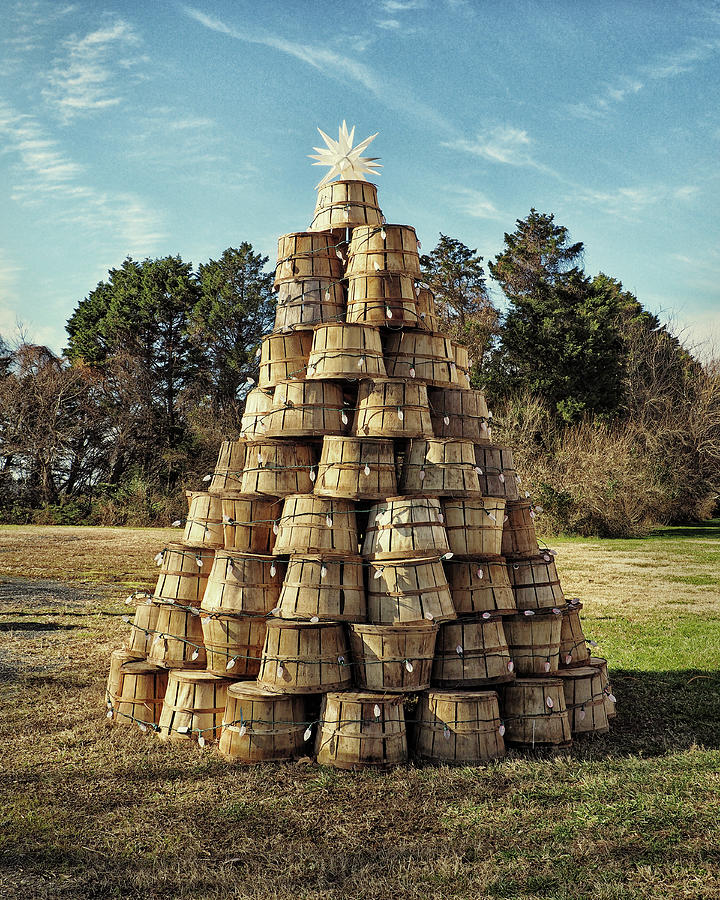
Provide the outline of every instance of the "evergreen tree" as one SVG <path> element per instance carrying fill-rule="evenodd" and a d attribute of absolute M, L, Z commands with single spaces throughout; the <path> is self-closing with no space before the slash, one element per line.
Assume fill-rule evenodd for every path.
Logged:
<path fill-rule="evenodd" d="M 443 327 L 455 340 L 468 346 L 476 363 L 480 363 L 497 329 L 498 313 L 488 295 L 482 263 L 483 258 L 460 241 L 440 233 L 440 241 L 430 254 L 422 256 L 420 260 L 424 279 L 434 294 L 437 310 Z"/>
<path fill-rule="evenodd" d="M 188 326 L 193 343 L 203 358 L 202 374 L 207 390 L 211 393 L 214 404 L 227 413 L 236 407 L 238 388 L 256 368 L 255 351 L 262 335 L 271 328 L 274 311 L 273 275 L 263 270 L 269 259 L 253 251 L 251 244 L 244 242 L 237 249 L 227 248 L 218 261 L 212 260 L 198 267 L 200 295 L 190 314 Z"/>
<path fill-rule="evenodd" d="M 505 235 L 505 249 L 490 265 L 491 274 L 500 284 L 509 302 L 499 342 L 487 371 L 487 386 L 492 394 L 503 397 L 524 390 L 539 395 L 566 421 L 576 421 L 588 413 L 607 415 L 616 411 L 621 399 L 623 368 L 623 347 L 618 326 L 618 298 L 603 285 L 596 285 L 584 275 L 581 267 L 582 243 L 570 243 L 568 229 L 554 224 L 554 216 L 532 210 L 526 220 L 518 220 L 516 232 Z"/>

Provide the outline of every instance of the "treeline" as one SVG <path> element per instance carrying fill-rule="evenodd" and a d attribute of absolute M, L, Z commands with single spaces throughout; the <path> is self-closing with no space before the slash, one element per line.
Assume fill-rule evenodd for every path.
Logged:
<path fill-rule="evenodd" d="M 505 239 L 501 252 L 487 262 L 458 240 L 441 234 L 435 250 L 421 259 L 424 277 L 433 291 L 444 328 L 471 350 L 473 385 L 486 391 L 494 412 L 495 441 L 512 446 L 529 490 L 546 512 L 544 527 L 590 534 L 622 535 L 638 533 L 658 523 L 696 520 L 711 514 L 720 488 L 720 379 L 717 364 L 703 365 L 620 282 L 603 274 L 587 275 L 582 265 L 583 249 L 552 216 L 532 210 Z M 0 343 L 0 516 L 4 521 L 117 524 L 165 524 L 182 514 L 184 487 L 194 487 L 213 466 L 220 440 L 237 435 L 244 397 L 257 371 L 256 352 L 261 336 L 272 328 L 274 297 L 268 261 L 245 243 L 194 269 L 178 257 L 125 261 L 79 303 L 67 324 L 68 345 L 61 359 L 45 348 L 24 343 L 12 350 Z M 502 292 L 503 310 L 493 295 Z"/>

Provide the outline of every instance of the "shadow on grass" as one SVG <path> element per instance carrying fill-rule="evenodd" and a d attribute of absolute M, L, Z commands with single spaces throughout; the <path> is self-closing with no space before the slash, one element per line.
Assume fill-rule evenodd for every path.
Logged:
<path fill-rule="evenodd" d="M 710 749 L 720 749 L 720 672 L 695 670 L 649 672 L 629 670 L 612 670 L 611 677 L 613 692 L 617 699 L 617 716 L 611 720 L 609 734 L 579 740 L 576 745 L 582 756 L 586 753 L 615 756 L 657 756 L 698 746 Z"/>
<path fill-rule="evenodd" d="M 646 539 L 691 538 L 707 538 L 720 540 L 720 519 L 716 518 L 704 522 L 686 526 L 673 526 L 660 528 L 650 533 Z"/>

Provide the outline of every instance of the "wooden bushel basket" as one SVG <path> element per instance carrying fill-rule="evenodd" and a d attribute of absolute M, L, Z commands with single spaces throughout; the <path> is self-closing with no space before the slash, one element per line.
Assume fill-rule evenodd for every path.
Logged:
<path fill-rule="evenodd" d="M 224 539 L 222 521 L 222 504 L 220 496 L 204 492 L 199 492 L 185 491 L 189 501 L 189 510 L 182 541 L 190 547 L 219 548 L 224 547 Z"/>
<path fill-rule="evenodd" d="M 284 497 L 291 494 L 308 493 L 314 488 L 310 473 L 316 462 L 313 448 L 306 444 L 268 439 L 254 441 L 248 451 L 242 482 L 242 494 L 258 494 L 273 497 Z"/>
<path fill-rule="evenodd" d="M 418 494 L 426 496 L 449 497 L 480 496 L 479 481 L 474 459 L 474 450 L 472 442 L 454 438 L 430 438 L 409 441 L 402 466 L 401 489 L 404 494 Z"/>
<path fill-rule="evenodd" d="M 218 740 L 226 704 L 226 698 L 229 681 L 209 672 L 199 671 L 172 671 L 168 679 L 168 683 L 159 723 L 159 737 L 163 740 L 195 740 L 202 743 Z"/>
<path fill-rule="evenodd" d="M 367 597 L 369 622 L 376 625 L 396 625 L 420 622 L 424 620 L 439 622 L 457 618 L 442 563 L 438 559 L 391 559 L 369 563 Z"/>
<path fill-rule="evenodd" d="M 511 657 L 514 663 L 514 668 L 518 675 L 541 675 L 557 672 L 559 664 L 561 617 L 552 613 L 540 615 L 517 614 L 506 618 L 504 626 Z"/>
<path fill-rule="evenodd" d="M 518 610 L 532 609 L 533 610 L 558 608 L 565 606 L 565 598 L 562 590 L 554 561 L 551 555 L 547 553 L 543 555 L 526 558 L 510 558 L 507 563 L 509 577 Z"/>
<path fill-rule="evenodd" d="M 416 378 L 434 387 L 449 387 L 457 382 L 455 374 L 455 364 L 450 339 L 440 334 L 433 334 L 422 331 L 401 331 L 392 333 L 387 336 L 385 348 L 385 361 L 388 377 Z"/>
<path fill-rule="evenodd" d="M 418 327 L 420 323 L 416 300 L 415 278 L 411 275 L 388 272 L 377 272 L 373 274 L 350 275 L 348 281 L 347 322 L 379 326 L 398 327 Z"/>
<path fill-rule="evenodd" d="M 504 524 L 502 539 L 502 553 L 506 556 L 537 556 L 539 550 L 534 521 L 535 513 L 534 506 L 530 501 L 507 501 L 505 512 L 507 520 Z"/>
<path fill-rule="evenodd" d="M 325 231 L 350 228 L 360 225 L 381 225 L 382 215 L 378 205 L 377 186 L 369 182 L 352 180 L 350 181 L 337 181 L 326 184 L 319 189 L 313 221 L 309 227 L 309 231 Z"/>
<path fill-rule="evenodd" d="M 312 346 L 312 332 L 300 330 L 277 334 L 270 334 L 262 339 L 260 364 L 258 381 L 260 388 L 270 388 L 282 381 L 293 380 L 303 380 L 305 376 L 309 354 Z"/>
<path fill-rule="evenodd" d="M 441 624 L 437 641 L 432 673 L 432 685 L 443 687 L 475 687 L 511 681 L 515 678 L 512 662 L 505 637 L 502 620 L 498 618 L 484 619 L 479 616 Z"/>
<path fill-rule="evenodd" d="M 492 691 L 469 692 L 438 691 L 434 690 L 421 695 L 418 702 L 414 732 L 414 755 L 421 759 L 444 764 L 472 765 L 505 757 L 505 747 L 502 732 L 497 693 Z"/>
<path fill-rule="evenodd" d="M 421 622 L 414 625 L 394 626 L 352 624 L 349 628 L 350 645 L 355 665 L 355 677 L 357 685 L 369 690 L 393 693 L 422 690 L 430 685 L 433 655 L 439 626 L 426 622 Z"/>
<path fill-rule="evenodd" d="M 247 444 L 243 439 L 236 441 L 223 441 L 219 453 L 217 462 L 208 489 L 210 494 L 220 494 L 233 491 L 240 491 L 242 472 L 244 467 Z"/>
<path fill-rule="evenodd" d="M 425 384 L 409 380 L 376 379 L 361 382 L 358 391 L 358 401 L 353 426 L 354 433 L 359 436 L 395 438 L 411 438 L 432 437 L 432 428 L 427 398 L 427 390 Z"/>
<path fill-rule="evenodd" d="M 337 240 L 330 234 L 314 232 L 296 232 L 282 235 L 278 239 L 278 260 L 275 270 L 274 282 L 276 286 L 283 282 L 312 279 L 323 279 L 338 281 L 343 277 L 343 263 L 337 253 L 338 249 Z"/>
<path fill-rule="evenodd" d="M 479 497 L 470 499 L 450 499 L 443 502 L 442 507 L 450 550 L 457 556 L 476 558 L 501 555 L 505 501 L 497 498 L 485 498 Z"/>
<path fill-rule="evenodd" d="M 453 359 L 455 363 L 454 376 L 455 374 L 455 383 L 464 388 L 470 388 L 471 383 L 470 376 L 470 367 L 469 352 L 467 347 L 452 340 Z"/>
<path fill-rule="evenodd" d="M 575 733 L 606 733 L 609 729 L 606 707 L 606 698 L 599 669 L 591 666 L 579 666 L 558 671 L 557 676 L 562 679 L 564 689 L 565 701 L 569 716 L 571 731 Z"/>
<path fill-rule="evenodd" d="M 343 390 L 339 385 L 324 381 L 286 381 L 278 383 L 274 394 L 272 411 L 263 419 L 266 435 L 270 437 L 314 437 L 326 434 L 341 434 L 348 429 L 342 420 L 343 410 Z M 349 418 L 345 415 L 346 423 Z"/>
<path fill-rule="evenodd" d="M 159 610 L 158 605 L 147 599 L 136 606 L 135 612 L 128 639 L 125 645 L 124 649 L 131 653 L 137 658 L 146 658 L 151 644 L 154 638 Z"/>
<path fill-rule="evenodd" d="M 605 698 L 606 714 L 608 719 L 616 717 L 616 701 L 610 683 L 607 662 L 604 658 L 596 657 L 591 657 L 588 661 L 588 665 L 592 666 L 600 672 L 601 678 L 601 683 L 603 687 Z"/>
<path fill-rule="evenodd" d="M 519 679 L 503 688 L 503 712 L 506 729 L 505 742 L 530 747 L 547 745 L 554 746 L 569 746 L 572 739 L 569 718 L 565 702 L 563 683 L 559 678 L 540 678 L 536 679 Z"/>
<path fill-rule="evenodd" d="M 375 327 L 359 324 L 336 323 L 318 326 L 313 333 L 313 343 L 308 362 L 307 379 L 351 379 L 385 377 L 386 373 L 379 330 Z"/>
<path fill-rule="evenodd" d="M 582 627 L 577 608 L 565 612 L 562 619 L 560 655 L 560 667 L 587 665 L 591 655 Z"/>
<path fill-rule="evenodd" d="M 271 556 L 222 550 L 217 552 L 201 607 L 202 611 L 215 613 L 228 612 L 243 612 L 261 614 L 269 613 L 277 605 L 286 565 Z"/>
<path fill-rule="evenodd" d="M 224 541 L 225 549 L 251 553 L 268 553 L 272 551 L 275 541 L 275 535 L 272 527 L 280 507 L 277 502 L 263 497 L 239 495 L 231 495 L 222 497 L 222 506 Z"/>
<path fill-rule="evenodd" d="M 275 691 L 292 694 L 314 694 L 349 688 L 352 678 L 347 641 L 343 625 L 339 623 L 313 623 L 270 619 L 268 623 L 257 682 Z"/>
<path fill-rule="evenodd" d="M 359 556 L 340 559 L 320 556 L 297 555 L 290 557 L 280 595 L 277 614 L 282 619 L 363 622 L 368 618 L 363 574 L 363 562 Z"/>
<path fill-rule="evenodd" d="M 434 295 L 429 289 L 416 286 L 416 302 L 418 318 L 417 327 L 432 332 L 437 332 L 441 330 L 434 299 Z"/>
<path fill-rule="evenodd" d="M 123 675 L 123 667 L 127 664 L 133 662 L 144 661 L 144 655 L 140 655 L 138 652 L 122 648 L 111 651 L 110 664 L 106 685 L 105 698 L 105 704 L 109 709 L 113 706 L 119 695 L 121 687 Z"/>
<path fill-rule="evenodd" d="M 122 665 L 114 686 L 116 692 L 108 695 L 106 703 L 114 721 L 120 724 L 137 724 L 145 731 L 147 726 L 159 722 L 169 674 L 144 661 L 133 661 Z"/>
<path fill-rule="evenodd" d="M 516 613 L 515 600 L 509 580 L 505 560 L 501 557 L 465 561 L 453 559 L 444 563 L 455 609 L 459 616 L 471 615 L 478 613 L 497 613 L 501 615 Z"/>
<path fill-rule="evenodd" d="M 306 728 L 305 700 L 302 696 L 284 695 L 271 691 L 253 681 L 231 684 L 228 688 L 223 724 L 219 745 L 219 753 L 225 758 L 236 762 L 255 763 L 293 759 L 300 755 L 304 744 L 304 735 Z"/>
<path fill-rule="evenodd" d="M 341 321 L 345 316 L 345 302 L 343 283 L 327 279 L 306 279 L 284 282 L 278 285 L 277 301 L 274 326 L 275 331 L 300 328 L 311 328 L 320 323 Z"/>
<path fill-rule="evenodd" d="M 384 769 L 407 762 L 407 739 L 402 698 L 390 698 L 366 692 L 328 693 L 323 699 L 321 710 L 321 725 L 316 740 L 316 756 L 319 764 L 347 770 L 366 768 Z"/>
<path fill-rule="evenodd" d="M 199 606 L 202 600 L 215 554 L 215 550 L 208 550 L 206 546 L 186 546 L 180 543 L 174 542 L 169 544 L 161 551 L 162 559 L 161 568 L 153 595 L 156 600 L 175 602 L 184 606 Z"/>
<path fill-rule="evenodd" d="M 431 557 L 438 558 L 450 552 L 439 500 L 435 498 L 417 497 L 392 497 L 382 502 L 371 505 L 361 555 L 367 559 L 381 559 Z"/>
<path fill-rule="evenodd" d="M 277 605 L 286 564 L 278 561 L 271 556 L 246 554 L 226 551 L 218 551 L 203 601 L 201 622 L 207 658 L 207 670 L 221 675 L 251 677 L 258 674 L 266 630 L 266 615 Z"/>
<path fill-rule="evenodd" d="M 148 661 L 165 668 L 192 669 L 205 669 L 206 657 L 199 611 L 188 612 L 166 604 L 160 604 L 155 634 L 151 640 L 148 652 Z"/>
<path fill-rule="evenodd" d="M 417 236 L 414 227 L 405 225 L 382 225 L 378 226 L 357 226 L 353 230 L 348 252 L 347 275 L 363 275 L 378 272 L 393 272 L 406 274 L 420 278 L 420 268 Z"/>
<path fill-rule="evenodd" d="M 479 391 L 456 388 L 440 389 L 429 388 L 428 393 L 431 419 L 434 432 L 437 437 L 458 437 L 478 443 L 483 442 L 488 443 L 491 439 L 490 418 L 484 394 Z"/>
<path fill-rule="evenodd" d="M 480 485 L 483 496 L 503 498 L 509 500 L 518 500 L 518 481 L 514 466 L 512 451 L 508 448 L 490 444 L 475 444 L 475 451 L 476 463 L 480 469 Z"/>
<path fill-rule="evenodd" d="M 241 421 L 240 430 L 243 437 L 249 438 L 262 437 L 265 428 L 263 421 L 272 408 L 273 393 L 271 389 L 255 388 L 247 394 L 243 415 Z"/>
<path fill-rule="evenodd" d="M 314 491 L 317 496 L 343 498 L 355 500 L 381 499 L 397 494 L 397 482 L 393 442 L 387 439 L 329 436 L 325 436 Z"/>
<path fill-rule="evenodd" d="M 308 554 L 319 553 L 329 556 L 356 556 L 358 551 L 358 536 L 354 504 L 348 500 L 318 497 L 311 493 L 286 497 L 278 524 L 279 528 L 273 553 L 277 555 L 290 554 Z"/>

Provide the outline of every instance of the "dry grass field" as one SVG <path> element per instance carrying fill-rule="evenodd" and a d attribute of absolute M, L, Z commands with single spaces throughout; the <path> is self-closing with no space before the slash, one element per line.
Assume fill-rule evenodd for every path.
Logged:
<path fill-rule="evenodd" d="M 158 529 L 0 527 L 0 779 L 0 898 L 192 898 L 196 900 L 365 900 L 465 898 L 635 898 L 720 898 L 720 521 L 700 528 L 667 529 L 648 539 L 617 541 L 553 539 L 566 594 L 584 599 L 584 628 L 609 661 L 619 712 L 610 734 L 583 740 L 562 756 L 511 753 L 506 760 L 480 768 L 406 767 L 387 773 L 341 773 L 306 762 L 246 768 L 227 764 L 211 749 L 167 745 L 133 727 L 108 725 L 101 705 L 109 654 L 126 636 L 124 597 L 133 588 L 151 586 L 156 573 L 151 557 L 178 532 Z"/>

